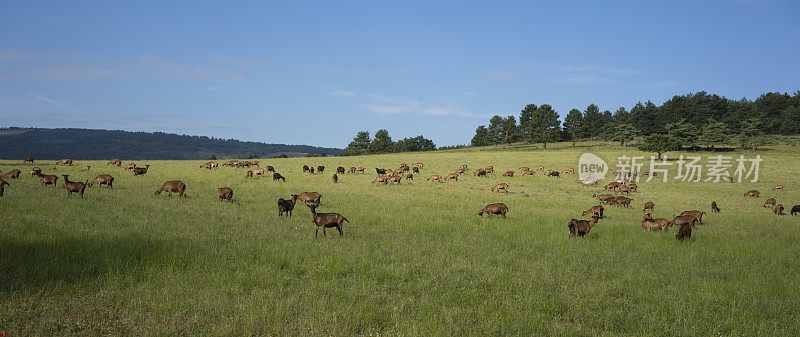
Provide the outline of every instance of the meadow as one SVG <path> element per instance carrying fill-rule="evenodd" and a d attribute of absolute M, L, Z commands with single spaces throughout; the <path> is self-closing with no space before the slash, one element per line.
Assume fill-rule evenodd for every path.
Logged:
<path fill-rule="evenodd" d="M 800 149 L 778 145 L 755 152 L 725 151 L 726 155 L 762 156 L 760 182 L 640 183 L 631 208 L 606 206 L 605 215 L 584 239 L 568 237 L 567 222 L 599 202 L 591 194 L 603 192 L 602 186 L 588 187 L 575 183 L 575 174 L 552 179 L 541 175 L 504 178 L 501 173 L 524 166 L 563 169 L 575 167 L 582 152 L 593 152 L 613 166 L 619 154 L 650 156 L 635 149 L 604 146 L 569 148 L 569 144 L 554 144 L 545 149 L 521 146 L 351 157 L 263 159 L 260 166 L 273 165 L 288 181 L 276 182 L 269 178 L 245 179 L 246 169 L 224 167 L 210 171 L 198 167 L 203 161 L 136 161 L 152 166 L 144 177 L 100 161 L 76 161 L 75 166 L 51 169 L 53 161 L 23 164 L 18 160 L 0 160 L 0 170 L 22 169 L 22 176 L 10 181 L 0 204 L 0 329 L 10 336 L 70 334 L 155 335 L 531 335 L 800 335 L 800 217 L 774 215 L 762 202 L 773 196 L 788 209 L 800 202 Z M 707 215 L 687 242 L 676 241 L 673 226 L 666 233 L 641 231 L 642 206 L 647 200 L 656 203 L 654 217 L 669 218 L 685 210 L 710 211 L 710 201 L 716 201 L 723 212 Z M 291 218 L 279 218 L 275 200 L 305 191 L 318 191 L 324 196 L 317 212 L 338 212 L 347 217 L 343 238 L 333 229 L 315 239 L 310 210 L 299 202 Z M 44 187 L 26 173 L 35 165 L 50 174 L 68 173 L 73 181 L 84 181 L 104 172 L 115 176 L 114 189 L 88 187 L 84 198 L 67 198 L 61 177 L 57 187 Z M 371 184 L 375 167 L 396 168 L 402 163 L 424 162 L 422 173 L 398 186 Z M 493 165 L 496 173 L 484 179 L 465 174 L 456 182 L 425 182 L 428 175 L 453 173 L 463 163 L 473 169 Z M 152 195 L 164 181 L 176 179 L 186 182 L 188 198 Z M 508 218 L 477 216 L 478 210 L 495 201 L 509 205 Z M 337 166 L 366 166 L 367 174 L 343 174 L 335 185 L 330 178 Z M 234 189 L 233 203 L 219 202 L 215 190 L 226 185 Z M 324 174 L 302 174 L 303 164 L 328 167 Z M 490 188 L 501 181 L 510 183 L 510 193 L 491 193 Z M 760 199 L 742 197 L 750 188 L 762 190 Z M 770 191 L 775 184 L 787 185 L 784 191 Z M 90 172 L 78 171 L 91 164 Z"/>

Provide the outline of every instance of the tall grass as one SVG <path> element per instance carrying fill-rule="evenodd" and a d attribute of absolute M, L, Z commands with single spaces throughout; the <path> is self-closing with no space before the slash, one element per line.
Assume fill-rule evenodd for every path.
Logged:
<path fill-rule="evenodd" d="M 775 197 L 789 209 L 800 200 L 798 182 L 798 151 L 792 147 L 773 147 L 757 153 L 764 157 L 760 183 L 678 183 L 642 182 L 631 209 L 607 206 L 605 216 L 584 239 L 568 238 L 567 222 L 598 202 L 590 197 L 603 188 L 579 186 L 570 175 L 557 179 L 542 176 L 503 178 L 500 173 L 523 166 L 558 168 L 576 167 L 581 152 L 589 150 L 614 164 L 619 154 L 642 154 L 635 150 L 607 147 L 570 149 L 561 143 L 544 150 L 518 146 L 372 156 L 260 160 L 287 177 L 287 182 L 244 178 L 246 169 L 226 168 L 210 171 L 199 168 L 201 161 L 148 161 L 152 168 L 144 177 L 98 162 L 79 162 L 73 167 L 59 167 L 55 172 L 68 174 L 77 182 L 105 173 L 115 176 L 114 190 L 88 188 L 84 199 L 67 198 L 61 179 L 57 188 L 40 186 L 37 179 L 26 176 L 10 181 L 0 205 L 0 331 L 49 335 L 61 333 L 96 334 L 455 335 L 541 334 L 566 335 L 797 335 L 800 312 L 800 245 L 800 217 L 777 216 L 761 206 L 766 197 Z M 668 218 L 690 208 L 708 211 L 712 199 L 723 209 L 721 214 L 707 214 L 688 242 L 680 243 L 669 233 L 641 231 L 642 204 L 655 201 L 654 217 Z M 340 212 L 351 221 L 344 226 L 344 238 L 334 231 L 315 239 L 309 210 L 298 202 L 292 218 L 278 218 L 276 200 L 307 190 L 324 194 L 319 212 Z M 373 185 L 374 167 L 393 167 L 418 161 L 426 163 L 422 173 L 398 186 Z M 496 174 L 487 178 L 464 175 L 457 182 L 437 183 L 423 181 L 429 175 L 450 173 L 464 163 L 473 168 L 494 165 Z M 163 182 L 177 178 L 187 184 L 188 199 L 152 194 Z M 477 211 L 493 201 L 509 205 L 508 219 L 478 217 Z M 341 174 L 338 185 L 330 181 L 336 167 L 366 166 L 368 174 Z M 235 192 L 232 204 L 216 200 L 216 188 L 230 186 Z M 0 164 L 2 172 L 33 167 L 5 159 Z M 322 175 L 303 174 L 302 164 L 327 166 Z M 498 182 L 510 183 L 510 193 L 493 193 L 488 190 Z M 744 198 L 742 194 L 753 187 L 764 192 L 759 199 Z M 768 192 L 775 183 L 787 185 L 786 191 Z M 92 172 L 78 172 L 83 165 L 92 165 Z M 48 173 L 52 163 L 38 163 Z"/>

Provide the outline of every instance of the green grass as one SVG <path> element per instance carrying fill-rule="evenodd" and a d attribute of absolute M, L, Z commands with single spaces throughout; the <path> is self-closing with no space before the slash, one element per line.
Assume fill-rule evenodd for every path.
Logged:
<path fill-rule="evenodd" d="M 523 146 L 357 157 L 260 160 L 273 166 L 287 178 L 287 182 L 244 178 L 246 169 L 226 168 L 210 171 L 199 168 L 201 161 L 148 161 L 152 170 L 142 177 L 101 162 L 77 162 L 73 168 L 58 167 L 80 182 L 106 172 L 116 177 L 114 190 L 89 188 L 84 199 L 67 198 L 61 178 L 57 188 L 39 186 L 38 179 L 24 175 L 10 184 L 0 202 L 0 328 L 13 336 L 20 329 L 32 335 L 76 334 L 151 335 L 155 334 L 220 335 L 665 335 L 798 335 L 800 315 L 800 217 L 777 216 L 761 206 L 766 198 L 775 197 L 789 209 L 800 202 L 797 148 L 777 146 L 758 152 L 764 159 L 760 183 L 678 183 L 642 182 L 631 209 L 606 206 L 606 215 L 585 239 L 568 238 L 567 222 L 597 203 L 590 196 L 603 188 L 579 186 L 574 175 L 556 179 L 541 176 L 502 178 L 503 171 L 525 166 L 561 169 L 576 166 L 580 153 L 590 150 L 614 165 L 619 154 L 642 155 L 637 150 L 608 147 L 568 149 L 563 143 L 544 150 Z M 671 233 L 641 232 L 642 206 L 648 200 L 656 203 L 655 217 L 669 217 L 690 208 L 708 211 L 711 200 L 716 200 L 723 213 L 707 214 L 688 242 L 678 243 Z M 276 200 L 305 190 L 323 193 L 321 212 L 338 212 L 348 217 L 343 238 L 334 230 L 315 239 L 309 209 L 298 203 L 292 218 L 278 218 Z M 374 167 L 391 167 L 419 161 L 426 163 L 421 175 L 398 186 L 373 185 Z M 458 182 L 436 183 L 423 181 L 429 175 L 451 173 L 463 163 L 473 168 L 494 165 L 496 174 L 486 179 L 463 175 Z M 166 179 L 185 181 L 189 198 L 154 197 L 153 193 Z M 477 217 L 478 210 L 492 202 L 505 202 L 509 207 L 508 219 Z M 338 185 L 330 180 L 336 166 L 365 166 L 368 174 L 341 175 Z M 233 203 L 218 202 L 215 189 L 227 185 L 235 190 Z M 32 166 L 4 159 L 0 164 L 3 173 L 18 167 L 26 173 Z M 324 175 L 302 174 L 302 164 L 328 166 Z M 499 181 L 512 185 L 507 195 L 488 191 Z M 741 195 L 753 187 L 763 192 L 760 199 L 745 198 Z M 787 191 L 769 191 L 774 184 L 786 185 Z M 85 165 L 93 165 L 91 173 L 77 171 Z M 38 163 L 48 173 L 52 164 Z"/>

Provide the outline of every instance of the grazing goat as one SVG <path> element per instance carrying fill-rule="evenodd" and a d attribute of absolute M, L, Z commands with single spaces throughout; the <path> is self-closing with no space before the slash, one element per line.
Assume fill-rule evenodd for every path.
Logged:
<path fill-rule="evenodd" d="M 365 174 L 365 168 L 363 167 L 357 167 L 356 170 L 356 172 L 361 172 L 359 173 Z"/>
<path fill-rule="evenodd" d="M 655 204 L 653 202 L 649 201 L 644 204 L 643 211 L 647 211 L 649 209 L 650 211 L 654 211 L 654 208 Z"/>
<path fill-rule="evenodd" d="M 764 207 L 770 207 L 770 206 L 774 207 L 776 203 L 776 199 L 772 198 L 768 198 L 770 199 L 767 199 L 763 206 Z"/>
<path fill-rule="evenodd" d="M 668 226 L 674 225 L 679 226 L 686 224 L 693 226 L 694 226 L 697 221 L 697 220 L 694 216 L 686 215 L 678 215 L 680 216 L 676 216 L 673 220 L 669 222 Z"/>
<path fill-rule="evenodd" d="M 773 209 L 773 213 L 777 214 L 778 215 L 785 215 L 784 212 L 784 206 L 781 204 L 777 204 L 777 206 Z"/>
<path fill-rule="evenodd" d="M 253 174 L 258 176 L 263 177 L 265 170 L 260 168 L 258 169 L 253 170 Z"/>
<path fill-rule="evenodd" d="M 586 216 L 585 215 L 590 213 L 596 215 L 600 218 L 603 218 L 603 214 L 604 210 L 603 206 L 599 205 L 596 205 L 589 209 L 589 210 L 582 212 L 582 216 Z"/>
<path fill-rule="evenodd" d="M 182 182 L 178 180 L 174 180 L 172 181 L 168 181 L 163 184 L 162 187 L 155 192 L 155 196 L 160 195 L 162 191 L 166 191 L 171 198 L 173 192 L 178 193 L 180 196 L 185 197 L 187 196 L 185 192 L 187 186 Z"/>
<path fill-rule="evenodd" d="M 387 184 L 389 178 L 386 176 L 379 176 L 375 178 L 371 183 L 380 183 Z"/>
<path fill-rule="evenodd" d="M 317 169 L 317 173 L 322 174 L 324 172 L 325 168 L 325 166 L 318 166 Z"/>
<path fill-rule="evenodd" d="M 629 191 L 632 192 L 638 192 L 638 185 L 634 184 L 629 184 L 628 187 Z"/>
<path fill-rule="evenodd" d="M 533 171 L 527 170 L 529 171 L 525 171 L 524 170 L 523 175 L 529 175 L 533 176 L 535 175 L 535 171 Z"/>
<path fill-rule="evenodd" d="M 552 177 L 559 178 L 560 176 L 559 172 L 558 171 L 555 171 L 548 173 L 547 176 Z"/>
<path fill-rule="evenodd" d="M 413 174 L 409 173 L 408 175 L 407 173 L 406 179 L 409 180 L 413 180 Z"/>
<path fill-rule="evenodd" d="M 392 183 L 396 183 L 394 184 L 399 185 L 401 181 L 402 177 L 400 176 L 391 176 L 393 177 L 389 177 L 388 182 Z"/>
<path fill-rule="evenodd" d="M 302 192 L 298 197 L 298 199 L 306 203 L 311 202 L 315 204 L 319 205 L 322 196 L 320 193 L 314 192 Z"/>
<path fill-rule="evenodd" d="M 203 164 L 199 167 L 202 168 L 204 168 L 210 170 L 212 169 L 212 163 L 210 162 L 208 162 Z"/>
<path fill-rule="evenodd" d="M 711 206 L 712 212 L 717 213 L 721 212 L 720 211 L 720 208 L 718 208 L 717 203 L 714 201 L 712 201 Z"/>
<path fill-rule="evenodd" d="M 279 216 L 283 216 L 285 212 L 290 218 L 298 197 L 298 196 L 299 195 L 293 194 L 289 200 L 284 200 L 286 199 L 280 198 L 278 200 L 278 206 Z"/>
<path fill-rule="evenodd" d="M 230 202 L 233 196 L 234 192 L 231 188 L 227 187 L 221 187 L 223 188 L 218 188 L 218 192 L 217 193 L 219 200 L 220 201 L 225 200 Z"/>
<path fill-rule="evenodd" d="M 434 175 L 430 177 L 425 181 L 430 181 L 432 180 L 440 182 L 443 182 L 442 177 L 443 176 L 438 175 Z"/>
<path fill-rule="evenodd" d="M 493 203 L 495 204 L 490 204 L 483 208 L 478 214 L 481 218 L 483 214 L 486 213 L 488 217 L 492 217 L 490 216 L 494 214 L 499 214 L 504 218 L 506 218 L 506 212 L 508 211 L 508 207 L 505 204 L 501 203 Z"/>
<path fill-rule="evenodd" d="M 307 165 L 303 165 L 303 173 L 309 172 L 310 170 L 309 166 Z"/>
<path fill-rule="evenodd" d="M 415 173 L 419 173 L 420 171 L 419 167 L 416 167 L 416 166 L 412 168 L 412 172 Z"/>
<path fill-rule="evenodd" d="M 744 194 L 744 196 L 759 197 L 760 193 L 758 190 L 750 190 Z"/>
<path fill-rule="evenodd" d="M 0 177 L 0 197 L 2 197 L 4 193 L 4 186 L 8 185 L 9 186 L 11 185 Z"/>
<path fill-rule="evenodd" d="M 796 205 L 792 207 L 791 212 L 790 210 L 791 215 L 797 215 L 795 214 L 800 213 L 800 205 Z"/>
<path fill-rule="evenodd" d="M 273 166 L 267 165 L 267 172 L 276 172 Z"/>
<path fill-rule="evenodd" d="M 279 179 L 285 182 L 287 180 L 279 173 L 275 172 L 274 174 L 273 172 L 273 181 L 279 180 Z"/>
<path fill-rule="evenodd" d="M 474 174 L 479 177 L 486 177 L 487 172 L 485 170 L 481 169 L 480 169 L 476 171 L 475 172 Z"/>
<path fill-rule="evenodd" d="M 783 190 L 784 188 L 784 186 L 782 185 L 777 185 L 773 187 L 773 190 Z"/>
<path fill-rule="evenodd" d="M 514 175 L 514 171 L 510 170 L 508 171 L 507 171 L 502 175 L 505 177 L 513 177 Z"/>
<path fill-rule="evenodd" d="M 528 171 L 531 169 L 528 167 L 521 167 L 520 166 L 519 171 L 523 172 Z"/>
<path fill-rule="evenodd" d="M 612 190 L 616 191 L 616 188 L 620 186 L 621 184 L 622 183 L 618 182 L 614 181 L 616 182 L 612 182 L 604 186 L 604 189 L 607 190 Z"/>
<path fill-rule="evenodd" d="M 150 165 L 145 165 L 145 167 L 144 168 L 140 167 L 135 167 L 133 168 L 134 176 L 137 176 L 146 174 L 148 170 Z"/>
<path fill-rule="evenodd" d="M 508 193 L 508 191 L 509 185 L 505 183 L 501 183 L 496 185 L 490 190 L 493 192 L 497 191 L 499 193 L 501 189 L 507 193 Z"/>
<path fill-rule="evenodd" d="M 375 168 L 377 174 L 380 175 L 385 175 L 386 173 L 386 169 Z"/>
<path fill-rule="evenodd" d="M 681 224 L 678 233 L 675 233 L 675 238 L 681 242 L 685 239 L 690 239 L 692 230 L 692 225 L 688 224 Z"/>
<path fill-rule="evenodd" d="M 253 176 L 253 171 L 249 170 L 246 173 L 245 179 L 246 178 L 252 178 Z"/>
<path fill-rule="evenodd" d="M 27 158 L 23 160 L 23 163 L 34 163 L 34 158 L 31 156 L 27 157 Z"/>
<path fill-rule="evenodd" d="M 21 171 L 17 169 L 15 169 L 11 171 L 6 173 L 3 177 L 5 178 L 9 178 L 14 179 L 19 178 Z"/>
<path fill-rule="evenodd" d="M 452 174 L 448 174 L 445 178 L 445 180 L 453 180 L 458 181 L 458 174 L 456 173 L 450 173 Z"/>
<path fill-rule="evenodd" d="M 31 169 L 30 174 L 31 177 L 35 176 L 39 174 L 41 174 L 42 171 L 41 168 L 37 167 L 35 167 Z"/>
<path fill-rule="evenodd" d="M 47 175 L 39 173 L 36 175 L 39 176 L 40 181 L 42 186 L 51 185 L 56 186 L 56 181 L 57 183 L 58 177 L 55 175 Z"/>
<path fill-rule="evenodd" d="M 338 176 L 336 172 L 332 177 L 333 182 L 336 183 L 338 182 Z"/>
<path fill-rule="evenodd" d="M 75 182 L 69 181 L 68 176 L 70 175 L 61 174 L 64 178 L 65 186 L 68 192 L 68 197 L 72 195 L 70 194 L 74 192 L 79 194 L 82 199 L 88 180 L 85 182 Z"/>
<path fill-rule="evenodd" d="M 109 188 L 113 188 L 113 183 L 114 179 L 111 175 L 105 174 L 101 174 L 103 175 L 99 175 L 94 179 L 88 183 L 88 187 L 90 187 L 94 184 L 98 184 L 99 187 L 102 187 L 102 185 L 106 185 Z"/>
<path fill-rule="evenodd" d="M 122 163 L 123 162 L 119 159 L 112 159 L 107 162 L 107 167 L 110 163 L 110 165 L 114 165 L 118 167 L 121 167 Z"/>
<path fill-rule="evenodd" d="M 123 169 L 126 170 L 133 170 L 135 167 L 135 163 L 130 163 Z"/>
<path fill-rule="evenodd" d="M 493 167 L 489 166 L 491 167 L 487 167 L 486 169 L 483 170 L 488 174 L 493 174 Z"/>
<path fill-rule="evenodd" d="M 669 221 L 665 219 L 653 219 L 650 213 L 645 213 L 644 217 L 642 221 L 642 227 L 644 231 L 649 231 L 655 229 L 661 229 L 663 233 L 669 225 Z"/>
<path fill-rule="evenodd" d="M 62 164 L 60 165 L 65 165 L 72 166 L 73 162 L 73 160 L 69 159 L 61 159 L 55 164 L 57 165 Z"/>
<path fill-rule="evenodd" d="M 621 185 L 616 188 L 615 189 L 616 192 L 620 194 L 625 193 L 629 195 L 631 191 L 629 187 L 624 185 Z"/>
<path fill-rule="evenodd" d="M 602 203 L 608 203 L 614 196 L 610 194 L 600 194 L 602 195 L 593 194 L 592 198 L 598 198 L 601 202 Z"/>
<path fill-rule="evenodd" d="M 689 211 L 685 211 L 680 214 L 680 216 L 691 216 L 695 218 L 698 222 L 702 224 L 703 223 L 702 218 L 702 216 L 707 213 L 696 210 L 693 210 Z"/>
<path fill-rule="evenodd" d="M 633 199 L 621 196 L 614 198 L 613 203 L 614 204 L 625 207 L 630 207 L 631 202 Z"/>
<path fill-rule="evenodd" d="M 568 225 L 570 236 L 583 237 L 588 234 L 591 229 L 597 222 L 600 219 L 596 215 L 592 217 L 592 220 L 586 221 L 588 220 L 571 219 Z"/>
<path fill-rule="evenodd" d="M 316 225 L 315 238 L 318 237 L 318 231 L 319 227 L 322 227 L 324 236 L 326 236 L 326 227 L 335 227 L 339 230 L 340 236 L 343 236 L 342 226 L 345 221 L 350 222 L 345 217 L 338 213 L 317 213 L 316 208 L 320 205 L 316 202 L 315 204 L 307 205 L 311 210 L 312 214 L 312 222 Z"/>
<path fill-rule="evenodd" d="M 340 166 L 338 167 L 337 168 L 337 173 L 340 174 L 345 174 L 345 168 L 341 166 Z"/>

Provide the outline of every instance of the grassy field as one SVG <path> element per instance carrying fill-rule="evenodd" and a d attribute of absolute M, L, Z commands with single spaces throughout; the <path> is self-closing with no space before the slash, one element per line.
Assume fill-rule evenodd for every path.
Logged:
<path fill-rule="evenodd" d="M 19 167 L 24 175 L 12 181 L 0 203 L 0 330 L 15 335 L 95 334 L 136 335 L 510 335 L 800 335 L 800 217 L 778 216 L 761 206 L 766 198 L 774 197 L 789 209 L 800 202 L 800 151 L 792 147 L 776 147 L 745 155 L 762 155 L 760 183 L 679 183 L 641 182 L 630 209 L 607 206 L 605 216 L 584 239 L 568 238 L 567 223 L 598 202 L 592 196 L 603 188 L 580 186 L 572 175 L 557 179 L 542 176 L 503 178 L 501 172 L 525 166 L 561 169 L 576 167 L 579 154 L 589 150 L 614 165 L 619 154 L 646 155 L 634 149 L 606 147 L 570 149 L 555 143 L 552 149 L 542 150 L 524 146 L 356 157 L 306 158 L 262 160 L 287 177 L 287 182 L 244 178 L 246 169 L 226 168 L 210 171 L 199 168 L 201 161 L 149 161 L 151 172 L 138 177 L 102 161 L 82 162 L 56 170 L 80 182 L 105 172 L 116 177 L 114 190 L 88 188 L 84 199 L 68 198 L 61 178 L 57 187 L 43 187 L 26 173 L 33 166 L 10 160 L 0 161 L 3 173 Z M 679 243 L 671 233 L 641 231 L 643 202 L 656 202 L 655 217 L 670 217 L 685 210 L 697 209 L 708 212 L 712 199 L 718 203 L 723 213 L 706 215 L 688 242 Z M 348 218 L 342 238 L 334 231 L 315 239 L 309 209 L 298 203 L 292 218 L 278 218 L 276 200 L 307 190 L 324 194 L 318 212 L 339 212 Z M 393 167 L 419 161 L 426 164 L 421 174 L 399 186 L 373 185 L 374 167 Z M 484 179 L 465 174 L 456 182 L 425 182 L 427 175 L 451 173 L 463 163 L 473 168 L 494 165 L 496 174 Z M 154 197 L 153 193 L 166 179 L 186 182 L 189 198 Z M 508 219 L 479 217 L 476 212 L 493 201 L 508 204 Z M 341 175 L 338 185 L 330 180 L 336 166 L 365 166 L 368 174 Z M 215 189 L 226 185 L 236 190 L 232 203 L 218 202 Z M 301 173 L 302 164 L 327 166 L 322 176 Z M 512 185 L 508 194 L 489 192 L 500 181 Z M 763 191 L 760 199 L 746 198 L 741 194 L 753 188 Z M 786 185 L 786 190 L 770 192 L 774 184 Z M 36 164 L 51 173 L 52 162 Z M 77 171 L 92 164 L 91 172 Z"/>

